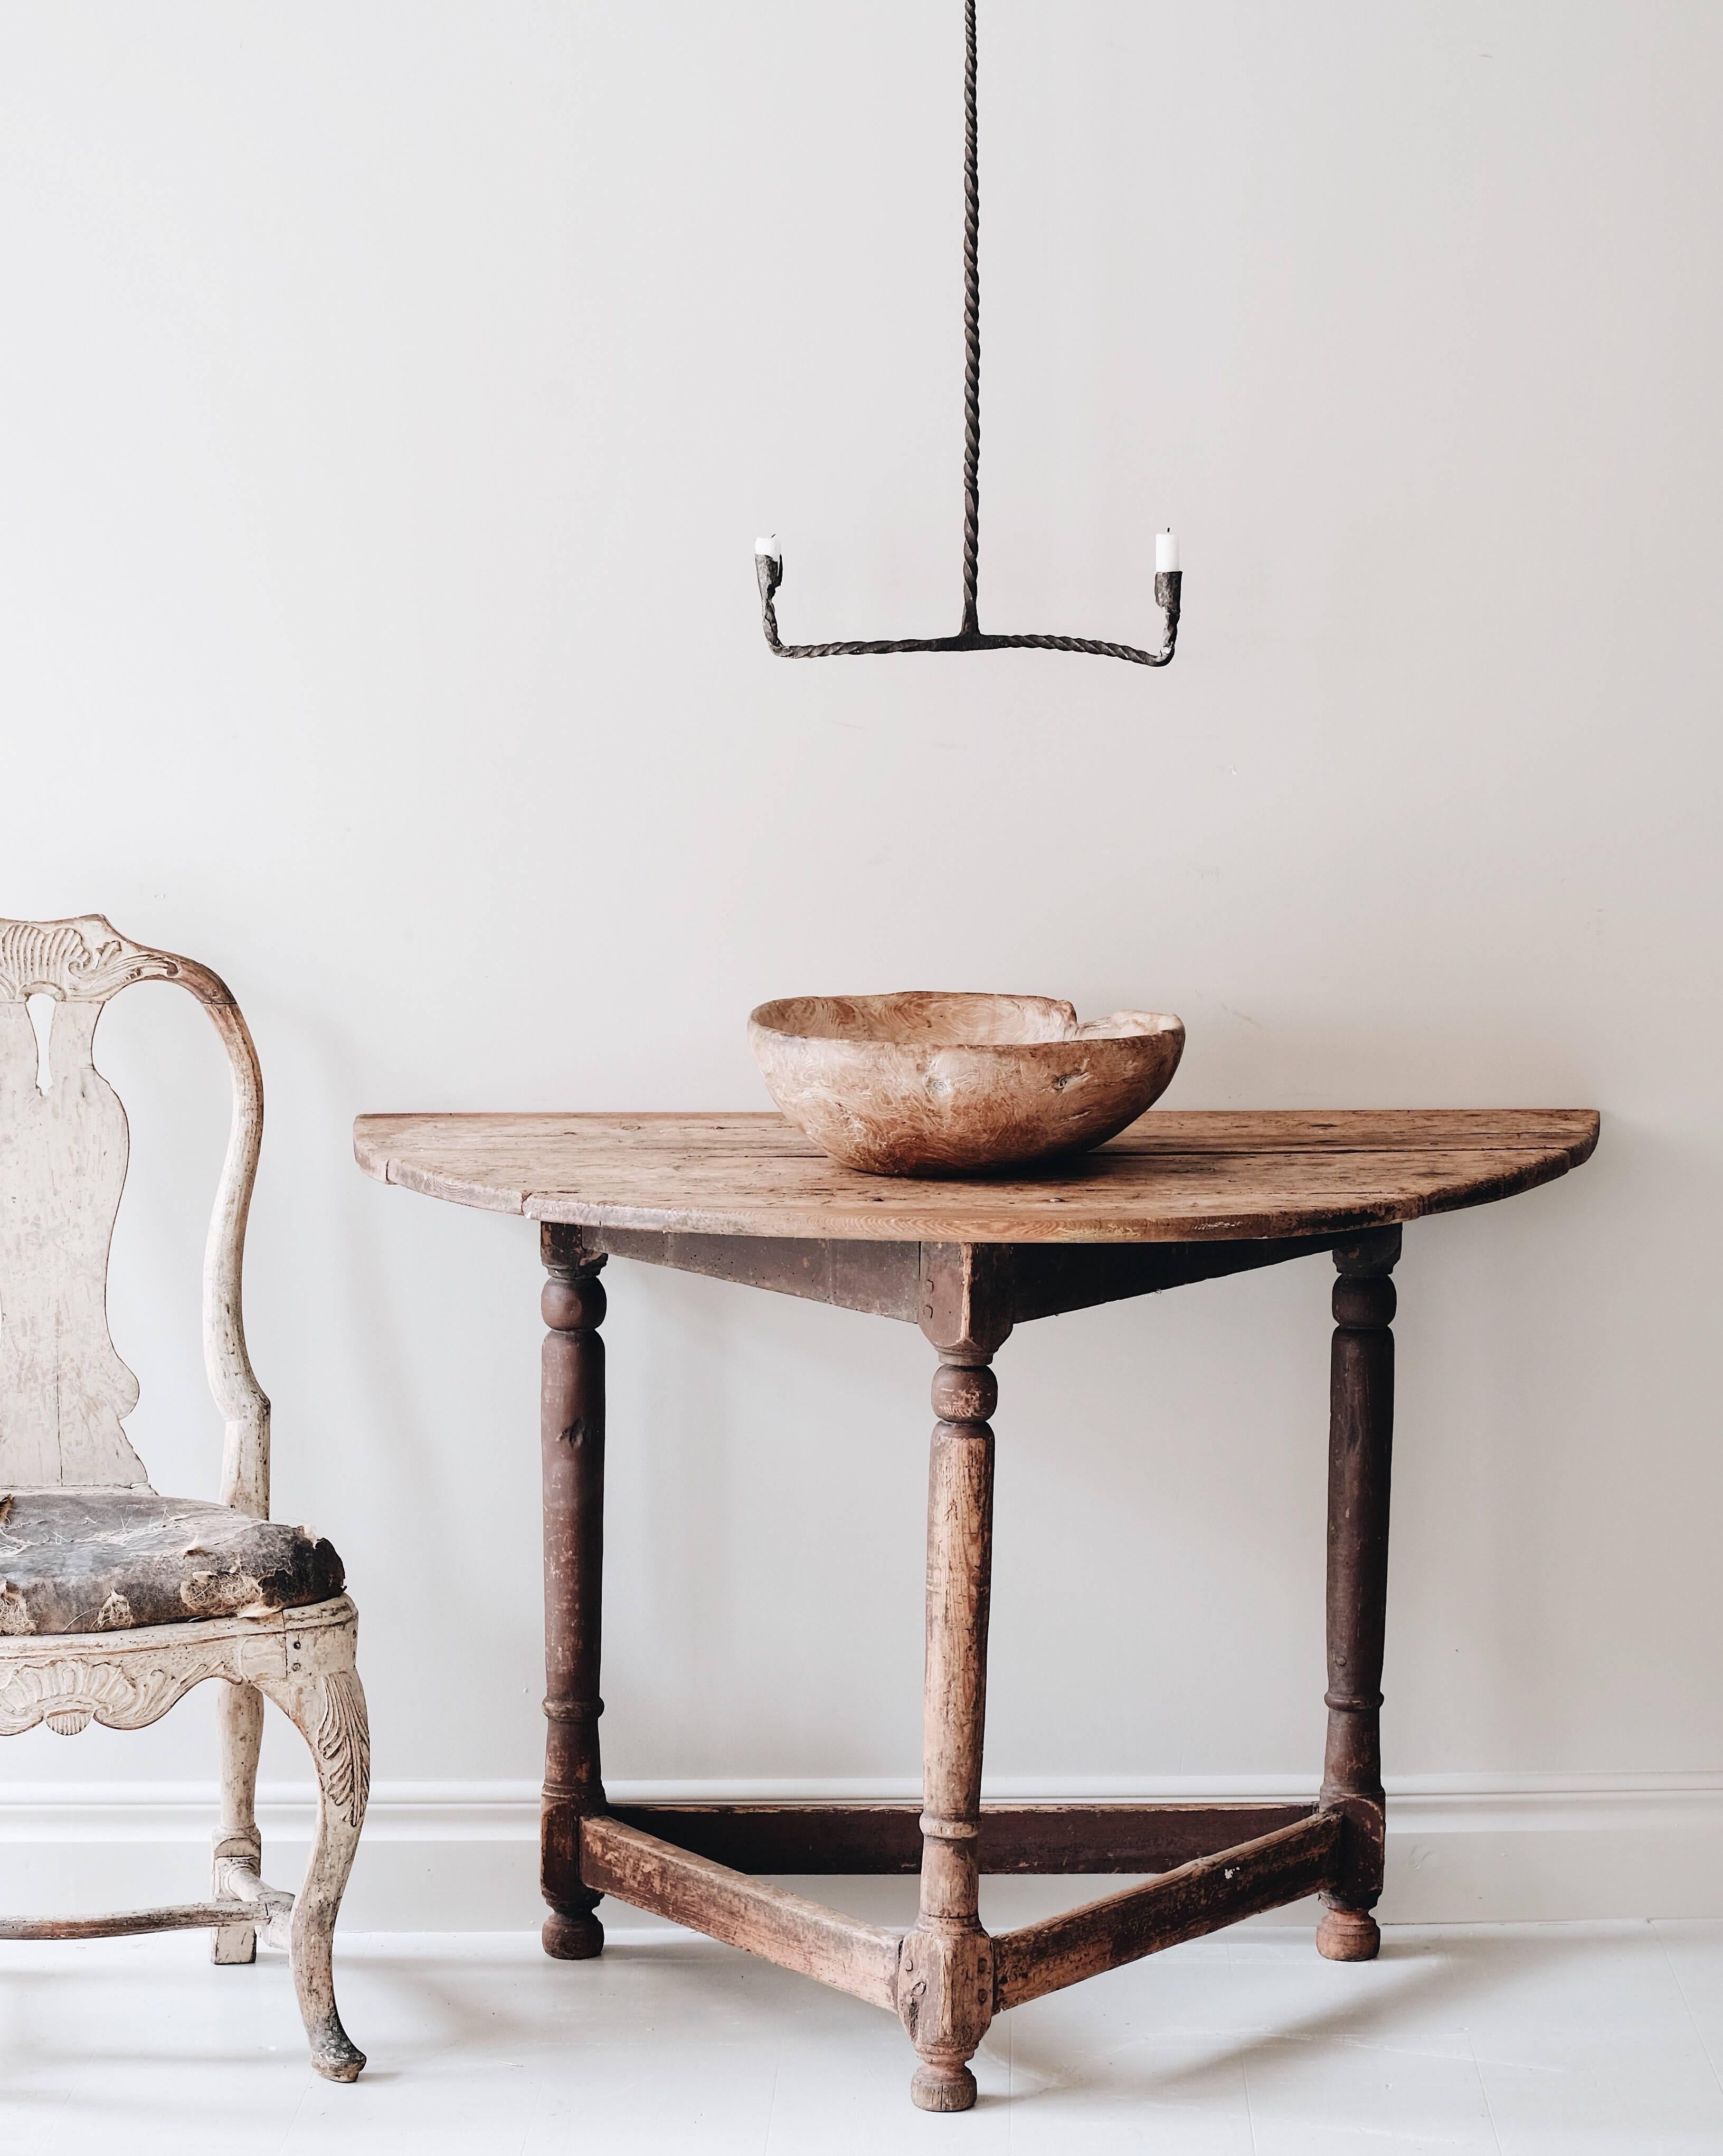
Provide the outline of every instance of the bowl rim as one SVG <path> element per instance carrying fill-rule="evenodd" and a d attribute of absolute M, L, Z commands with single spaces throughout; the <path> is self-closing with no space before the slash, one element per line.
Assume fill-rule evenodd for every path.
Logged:
<path fill-rule="evenodd" d="M 1175 1014 L 1156 1011 L 1116 1009 L 1087 1024 L 1099 1028 L 1116 1020 L 1135 1021 L 1133 1030 L 1083 1031 L 1055 1040 L 984 1041 L 908 1040 L 887 1035 L 800 1029 L 780 1023 L 777 1016 L 790 1005 L 842 1004 L 862 1007 L 956 998 L 1013 1004 L 1037 1003 L 1069 1012 L 1074 1024 L 1082 1025 L 1069 999 L 1017 992 L 916 989 L 847 995 L 808 995 L 775 998 L 756 1005 L 749 1014 L 749 1029 L 784 1041 L 828 1041 L 851 1047 L 930 1054 L 960 1053 L 1021 1055 L 1029 1051 L 1069 1052 L 1072 1049 L 1101 1042 L 1150 1040 L 1186 1033 L 1183 1021 Z"/>

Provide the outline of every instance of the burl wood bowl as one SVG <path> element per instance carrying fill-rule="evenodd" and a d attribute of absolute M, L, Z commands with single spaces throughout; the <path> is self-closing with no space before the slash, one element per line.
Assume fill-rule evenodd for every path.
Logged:
<path fill-rule="evenodd" d="M 1080 1024 L 1070 1003 L 1032 995 L 912 992 L 875 996 L 787 998 L 760 1005 L 749 1017 L 750 1040 L 774 1101 L 788 1120 L 843 1164 L 874 1173 L 941 1175 L 1002 1170 L 1083 1152 L 1118 1132 L 1150 1106 L 1173 1078 L 1186 1035 L 1177 1016 L 1127 1012 Z"/>

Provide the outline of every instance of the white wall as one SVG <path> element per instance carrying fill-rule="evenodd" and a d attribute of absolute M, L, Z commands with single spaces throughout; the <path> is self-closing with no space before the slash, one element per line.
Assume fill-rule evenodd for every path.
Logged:
<path fill-rule="evenodd" d="M 7 821 L 0 912 L 95 910 L 228 976 L 254 1022 L 271 1092 L 248 1284 L 255 1362 L 277 1405 L 278 1507 L 332 1534 L 358 1594 L 382 1783 L 523 1791 L 540 1750 L 533 1231 L 371 1185 L 349 1162 L 350 1118 L 367 1108 L 761 1106 L 742 1021 L 756 999 L 808 989 L 982 984 L 1179 1011 L 1191 1042 L 1169 1106 L 1598 1105 L 1607 1121 L 1595 1163 L 1549 1190 L 1408 1233 L 1385 1742 L 1394 1773 L 1494 1790 L 1723 1787 L 1713 1220 L 1720 1211 L 1717 846 L 1721 13 L 1675 0 L 1179 5 L 984 0 L 984 621 L 1146 639 L 1154 526 L 1177 525 L 1187 566 L 1184 638 L 1168 674 L 1038 654 L 778 665 L 759 638 L 751 537 L 783 535 L 787 636 L 936 632 L 956 624 L 959 557 L 961 15 L 956 3 L 562 4 L 14 4 L 0 15 L 0 622 Z M 1327 1268 L 1316 1263 L 1026 1329 L 1003 1355 L 991 1766 L 1049 1787 L 1312 1780 L 1319 1763 Z M 613 1268 L 607 1757 L 616 1778 L 890 1779 L 916 1771 L 926 1348 L 909 1329 L 619 1265 Z M 195 1006 L 153 988 L 113 1009 L 105 1060 L 135 1112 L 135 1181 L 116 1254 L 114 1332 L 146 1388 L 133 1427 L 164 1486 L 213 1487 L 217 1449 L 194 1340 L 197 1248 L 222 1133 L 222 1069 Z M 208 1705 L 146 1733 L 9 1745 L 14 1783 L 207 1779 Z M 531 1901 L 520 1804 L 509 1875 Z M 265 1775 L 302 1779 L 279 1734 Z"/>

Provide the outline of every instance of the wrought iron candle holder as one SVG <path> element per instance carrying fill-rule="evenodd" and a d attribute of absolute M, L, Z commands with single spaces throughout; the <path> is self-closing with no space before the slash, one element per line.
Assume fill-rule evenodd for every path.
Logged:
<path fill-rule="evenodd" d="M 756 566 L 766 640 L 777 656 L 795 658 L 1028 649 L 1105 656 L 1151 667 L 1166 666 L 1174 655 L 1181 608 L 1182 573 L 1177 567 L 1156 571 L 1154 597 L 1165 618 L 1161 641 L 1156 650 L 1103 640 L 1042 634 L 995 634 L 982 630 L 977 611 L 979 512 L 980 363 L 976 0 L 966 0 L 964 275 L 966 352 L 964 398 L 963 604 L 961 625 L 956 634 L 936 638 L 846 640 L 797 644 L 780 640 L 774 599 L 783 582 L 783 559 L 773 541 L 756 543 Z"/>

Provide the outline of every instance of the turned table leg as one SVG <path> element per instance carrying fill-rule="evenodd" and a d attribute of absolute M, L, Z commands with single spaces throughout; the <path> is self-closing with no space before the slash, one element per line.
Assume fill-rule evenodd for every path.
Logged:
<path fill-rule="evenodd" d="M 919 1916 L 901 1944 L 898 2010 L 919 2056 L 911 2098 L 922 2110 L 958 2112 L 974 2106 L 977 2088 L 967 2063 L 989 2026 L 994 2006 L 993 1943 L 980 1925 L 978 1851 L 991 1571 L 994 1439 L 989 1419 L 998 1397 L 990 1358 L 1010 1328 L 996 1254 L 959 1245 L 927 1250 L 921 1327 L 941 1353 L 931 1396 L 937 1419 L 931 1437 L 927 1523 L 922 1850 Z"/>
<path fill-rule="evenodd" d="M 992 2018 L 992 1948 L 978 1917 L 978 1845 L 991 1562 L 993 1436 L 987 1418 L 997 1399 L 997 1383 L 987 1366 L 942 1364 L 933 1383 L 933 1404 L 938 1417 L 931 1440 L 926 1562 L 923 1842 L 919 1917 L 902 1944 L 898 2007 L 920 2059 L 911 2084 L 913 2101 L 924 2110 L 955 2112 L 973 2106 L 977 2086 L 967 2064 Z"/>
<path fill-rule="evenodd" d="M 1395 1353 L 1391 1327 L 1397 1301 L 1390 1274 L 1401 1252 L 1401 1230 L 1397 1227 L 1368 1233 L 1333 1252 L 1339 1276 L 1333 1291 L 1327 1579 L 1328 1732 L 1320 1807 L 1344 1814 L 1340 1878 L 1326 1894 L 1315 1941 L 1323 1956 L 1337 1960 L 1371 1959 L 1380 1948 L 1380 1931 L 1371 1912 L 1382 1889 L 1385 1829 L 1379 1721 L 1384 1640 Z"/>
<path fill-rule="evenodd" d="M 601 1896 L 583 1886 L 579 1875 L 581 1819 L 605 1809 L 598 1739 L 604 1445 L 604 1347 L 597 1330 L 606 1312 L 606 1294 L 597 1275 L 605 1260 L 584 1255 L 577 1229 L 546 1224 L 542 1231 L 542 1255 L 547 1275 L 541 1306 L 548 1331 L 542 1348 L 541 1425 L 547 1728 L 541 1835 L 541 1891 L 551 1912 L 541 1931 L 545 1952 L 558 1958 L 587 1958 L 602 1952 L 604 1932 L 594 1912 Z"/>

